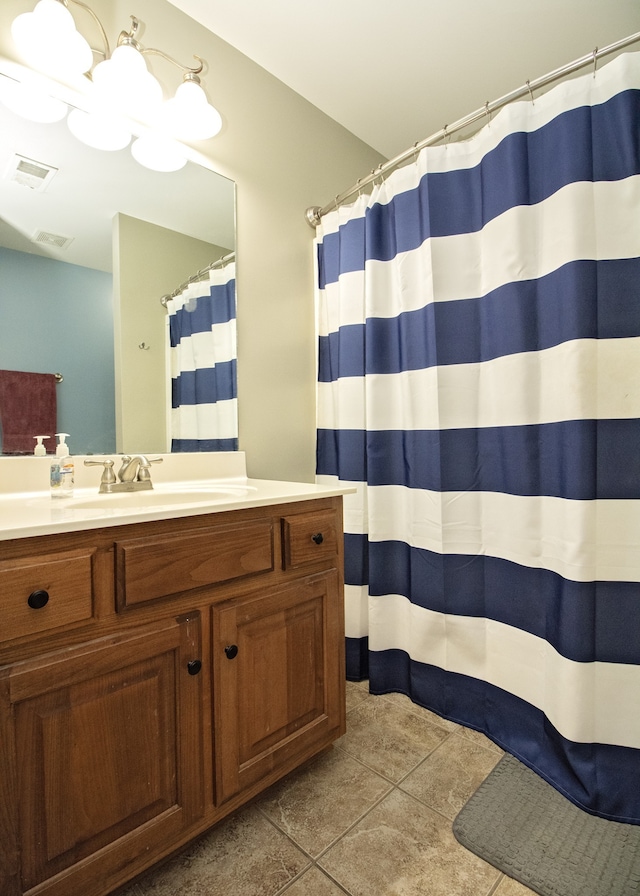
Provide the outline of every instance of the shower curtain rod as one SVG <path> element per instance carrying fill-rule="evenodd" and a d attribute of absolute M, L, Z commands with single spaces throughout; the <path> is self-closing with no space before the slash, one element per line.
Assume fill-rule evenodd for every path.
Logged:
<path fill-rule="evenodd" d="M 496 100 L 487 103 L 481 108 L 450 125 L 446 125 L 440 130 L 424 140 L 416 142 L 413 146 L 386 162 L 382 163 L 371 171 L 369 175 L 359 179 L 351 188 L 340 194 L 332 201 L 324 207 L 314 206 L 307 209 L 305 215 L 308 224 L 315 229 L 319 224 L 323 216 L 342 205 L 346 200 L 378 178 L 387 174 L 423 149 L 440 141 L 486 117 L 490 117 L 491 113 L 528 94 L 533 101 L 533 91 L 544 87 L 592 63 L 594 67 L 594 77 L 598 59 L 622 49 L 640 40 L 640 31 L 600 49 L 596 48 L 590 53 L 547 74 L 532 81 L 527 81 L 524 86 L 516 89 Z"/>
<path fill-rule="evenodd" d="M 166 309 L 168 301 L 176 296 L 190 284 L 196 282 L 208 272 L 217 268 L 222 268 L 235 259 L 235 252 L 231 252 L 213 262 L 197 272 L 193 275 L 170 294 L 167 294 L 161 297 L 160 302 Z"/>

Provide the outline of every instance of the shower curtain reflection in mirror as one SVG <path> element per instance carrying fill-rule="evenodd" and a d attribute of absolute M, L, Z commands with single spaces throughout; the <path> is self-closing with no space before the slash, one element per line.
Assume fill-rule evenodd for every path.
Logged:
<path fill-rule="evenodd" d="M 167 300 L 172 407 L 170 412 L 171 452 L 198 452 L 238 450 L 237 407 L 235 261 L 230 260 L 223 266 L 213 267 L 200 279 L 195 279 Z"/>

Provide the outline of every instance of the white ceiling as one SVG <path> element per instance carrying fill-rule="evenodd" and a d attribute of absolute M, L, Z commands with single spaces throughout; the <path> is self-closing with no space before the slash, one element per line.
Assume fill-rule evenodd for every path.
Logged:
<path fill-rule="evenodd" d="M 394 0 L 390 4 L 379 0 L 170 0 L 173 4 L 245 54 L 389 159 L 431 134 L 532 80 L 640 30 L 640 0 Z"/>

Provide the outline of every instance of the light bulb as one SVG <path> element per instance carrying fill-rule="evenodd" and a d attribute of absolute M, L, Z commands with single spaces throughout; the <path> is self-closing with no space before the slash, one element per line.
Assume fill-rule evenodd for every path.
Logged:
<path fill-rule="evenodd" d="M 135 140 L 131 147 L 132 156 L 144 167 L 160 172 L 171 172 L 181 169 L 185 165 L 187 160 L 180 146 L 177 142 L 166 137 L 155 134 L 148 134 Z"/>
<path fill-rule="evenodd" d="M 177 89 L 174 98 L 165 103 L 162 112 L 162 123 L 166 130 L 174 136 L 183 140 L 198 140 L 207 139 L 214 136 L 222 129 L 222 118 L 216 109 L 208 103 L 205 92 L 196 80 L 185 80 Z"/>
<path fill-rule="evenodd" d="M 148 119 L 156 114 L 162 102 L 162 89 L 158 81 L 148 70 L 142 54 L 133 45 L 123 44 L 115 49 L 111 57 L 97 65 L 92 76 L 96 98 L 101 102 L 115 110 L 123 111 L 137 118 Z"/>
<path fill-rule="evenodd" d="M 69 114 L 67 124 L 72 134 L 84 144 L 94 148 L 106 151 L 116 151 L 124 148 L 130 143 L 131 133 L 116 116 L 98 113 L 88 113 L 78 109 L 74 109 Z"/>
<path fill-rule="evenodd" d="M 87 41 L 77 32 L 73 17 L 67 8 L 58 0 L 39 0 L 33 12 L 20 14 L 13 22 L 11 28 L 12 35 L 17 48 L 27 63 L 34 68 L 61 77 L 69 77 L 87 72 L 93 64 L 93 53 Z"/>

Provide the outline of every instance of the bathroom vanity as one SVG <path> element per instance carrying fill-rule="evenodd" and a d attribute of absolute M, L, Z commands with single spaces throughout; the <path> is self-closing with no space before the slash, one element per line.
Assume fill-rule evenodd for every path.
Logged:
<path fill-rule="evenodd" d="M 284 775 L 331 745 L 345 730 L 342 495 L 347 489 L 246 479 L 238 473 L 240 457 L 222 459 L 237 475 L 171 481 L 172 471 L 153 472 L 160 480 L 149 499 L 97 494 L 98 476 L 91 470 L 95 488 L 81 488 L 69 501 L 53 501 L 47 493 L 0 494 L 0 892 L 5 896 L 105 895 L 190 841 Z"/>

